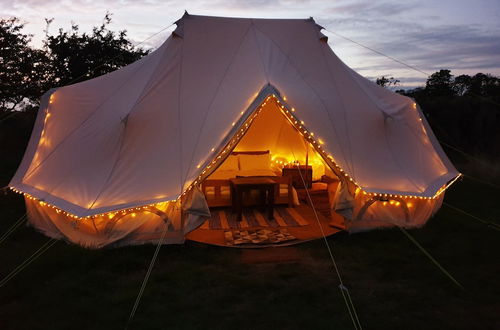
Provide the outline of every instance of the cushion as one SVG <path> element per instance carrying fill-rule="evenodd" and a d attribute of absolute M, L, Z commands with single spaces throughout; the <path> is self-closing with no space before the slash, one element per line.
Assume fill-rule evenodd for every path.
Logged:
<path fill-rule="evenodd" d="M 226 159 L 220 166 L 217 170 L 220 171 L 237 171 L 239 170 L 238 161 L 238 156 L 232 155 L 226 158 Z"/>
<path fill-rule="evenodd" d="M 240 169 L 243 171 L 252 170 L 271 170 L 271 161 L 269 152 L 264 154 L 255 155 L 245 154 L 239 154 L 240 165 Z"/>

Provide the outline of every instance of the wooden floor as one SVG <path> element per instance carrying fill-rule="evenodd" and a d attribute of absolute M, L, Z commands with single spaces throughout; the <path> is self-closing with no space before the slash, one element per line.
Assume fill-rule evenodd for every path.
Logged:
<path fill-rule="evenodd" d="M 344 222 L 343 217 L 334 213 L 332 219 L 325 217 L 321 212 L 317 212 L 319 224 L 312 208 L 304 203 L 294 207 L 294 210 L 302 216 L 309 224 L 303 226 L 293 227 L 286 227 L 289 233 L 297 238 L 296 240 L 284 242 L 279 244 L 265 245 L 256 244 L 241 246 L 233 246 L 243 248 L 258 248 L 270 246 L 279 246 L 296 244 L 315 239 L 322 238 L 322 230 L 326 236 L 332 235 L 343 230 L 344 226 Z M 202 229 L 209 227 L 205 225 L 189 233 L 186 238 L 190 240 L 214 245 L 227 246 L 225 241 L 224 234 L 225 229 Z M 257 226 L 259 227 L 245 228 L 246 229 L 261 229 L 267 227 Z M 270 226 L 269 229 L 277 229 Z M 253 212 L 259 212 L 255 210 Z"/>

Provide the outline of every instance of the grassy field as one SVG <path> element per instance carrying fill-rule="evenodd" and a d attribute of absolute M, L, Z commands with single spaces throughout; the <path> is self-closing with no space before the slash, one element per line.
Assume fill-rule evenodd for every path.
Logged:
<path fill-rule="evenodd" d="M 500 232 L 443 206 L 439 212 L 424 228 L 409 231 L 466 289 L 461 291 L 423 255 L 398 229 L 374 231 L 350 235 L 340 234 L 329 239 L 345 283 L 350 290 L 364 329 L 500 329 L 500 287 L 498 279 L 500 272 Z M 317 240 L 280 251 L 293 256 L 286 261 L 256 263 L 249 261 L 248 252 L 237 249 L 215 247 L 189 242 L 181 246 L 163 246 L 135 317 L 129 329 L 153 329 L 166 328 L 189 329 L 353 329 L 338 286 L 338 281 L 323 241 Z M 111 249 L 87 250 L 59 241 L 25 270 L 0 289 L 0 329 L 125 329 L 132 306 L 156 246 L 151 245 Z M 445 201 L 489 220 L 499 219 L 498 190 L 465 179 L 449 189 Z M 22 227 L 0 246 L 0 275 L 1 279 L 45 242 L 47 238 L 28 227 Z M 9 193 L 0 197 L 0 234 L 4 233 L 15 220 L 25 212 L 20 196 Z M 254 255 L 270 253 L 270 249 L 259 249 Z"/>

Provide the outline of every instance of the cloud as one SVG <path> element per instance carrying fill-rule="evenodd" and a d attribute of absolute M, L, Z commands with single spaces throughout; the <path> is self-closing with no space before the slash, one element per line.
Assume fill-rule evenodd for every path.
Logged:
<path fill-rule="evenodd" d="M 416 7 L 418 3 L 411 3 L 411 1 L 394 3 L 395 2 L 369 1 L 341 1 L 325 10 L 330 14 L 339 15 L 347 15 L 353 17 L 389 17 L 410 11 Z"/>
<path fill-rule="evenodd" d="M 500 27 L 500 23 L 472 24 L 466 21 L 449 23 L 443 23 L 442 13 L 430 10 L 421 10 L 421 4 L 414 1 L 394 4 L 388 2 L 344 1 L 329 7 L 328 12 L 337 13 L 334 18 L 325 15 L 319 17 L 319 23 L 331 31 L 354 40 L 362 44 L 430 73 L 443 68 L 447 68 L 456 71 L 469 72 L 473 70 L 487 71 L 497 75 L 500 74 L 500 36 L 497 32 Z M 388 73 L 403 81 L 402 77 L 409 69 L 372 51 L 345 40 L 340 37 L 327 32 L 333 49 L 338 53 L 342 54 L 341 58 L 363 75 L 374 76 L 388 75 Z"/>
<path fill-rule="evenodd" d="M 412 32 L 407 32 L 390 41 L 381 44 L 382 51 L 392 54 L 396 54 L 410 62 L 422 67 L 432 69 L 447 67 L 453 69 L 485 68 L 489 67 L 496 68 L 500 68 L 500 35 L 483 30 L 479 27 L 458 25 L 447 25 L 427 29 L 423 26 Z"/>
<path fill-rule="evenodd" d="M 53 32 L 60 27 L 69 28 L 72 21 L 76 22 L 82 31 L 90 30 L 92 26 L 101 24 L 104 14 L 108 11 L 114 13 L 112 29 L 119 30 L 126 29 L 130 38 L 137 43 L 149 37 L 180 17 L 185 9 L 194 14 L 219 16 L 303 18 L 313 16 L 318 23 L 328 29 L 430 73 L 443 68 L 464 72 L 476 70 L 500 75 L 500 36 L 497 32 L 500 28 L 498 17 L 500 6 L 482 1 L 453 3 L 444 2 L 369 0 L 338 0 L 334 1 L 310 0 L 195 0 L 187 2 L 180 0 L 2 0 L 2 17 L 15 15 L 28 22 L 26 29 L 39 40 L 43 37 L 44 17 L 56 17 L 51 27 Z M 373 77 L 389 75 L 413 84 L 418 79 L 425 80 L 425 76 L 375 53 L 325 31 L 334 51 L 349 65 L 365 76 Z M 155 47 L 168 37 L 170 30 L 159 34 L 145 43 L 145 47 Z"/>

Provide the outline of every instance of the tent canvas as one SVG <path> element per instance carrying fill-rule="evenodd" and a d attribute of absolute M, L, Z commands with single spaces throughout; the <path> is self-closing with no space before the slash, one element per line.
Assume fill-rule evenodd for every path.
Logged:
<path fill-rule="evenodd" d="M 158 234 L 167 229 L 166 243 L 181 243 L 186 233 L 200 225 L 208 210 L 197 185 L 220 164 L 252 124 L 264 103 L 271 102 L 317 151 L 342 182 L 336 196 L 336 209 L 349 219 L 349 230 L 359 230 L 394 224 L 409 226 L 421 225 L 440 207 L 445 188 L 459 175 L 439 145 L 417 104 L 411 99 L 387 90 L 362 77 L 344 64 L 331 50 L 319 26 L 311 19 L 256 19 L 197 16 L 186 14 L 177 23 L 177 28 L 161 47 L 138 61 L 109 74 L 83 82 L 51 90 L 43 96 L 34 129 L 23 160 L 9 185 L 12 189 L 25 195 L 30 223 L 48 235 L 87 246 L 99 247 L 111 244 L 137 244 L 158 240 Z M 382 206 L 391 198 L 404 205 L 397 211 Z"/>

